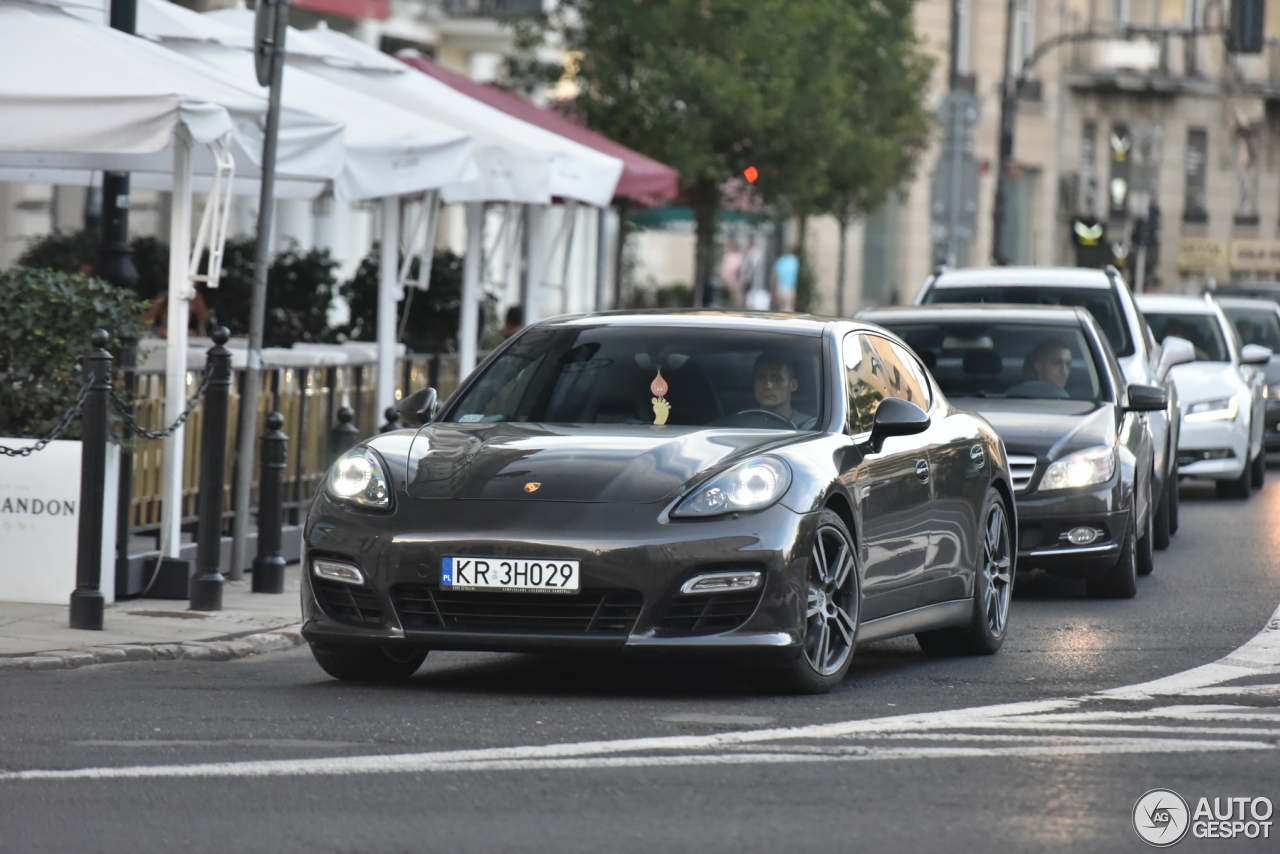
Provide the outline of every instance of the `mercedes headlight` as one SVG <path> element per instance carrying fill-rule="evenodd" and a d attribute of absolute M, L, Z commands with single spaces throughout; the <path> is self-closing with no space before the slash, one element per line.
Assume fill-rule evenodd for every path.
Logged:
<path fill-rule="evenodd" d="M 329 496 L 367 508 L 386 509 L 391 506 L 390 484 L 385 465 L 376 451 L 366 447 L 358 447 L 344 454 L 331 468 L 326 479 L 326 486 Z"/>
<path fill-rule="evenodd" d="M 765 456 L 752 459 L 728 469 L 700 486 L 677 506 L 671 515 L 679 517 L 704 517 L 733 512 L 757 510 L 770 506 L 783 496 L 791 482 L 791 472 L 787 464 L 778 458 Z"/>
<path fill-rule="evenodd" d="M 1237 396 L 1231 396 L 1204 401 L 1193 404 L 1187 409 L 1184 420 L 1188 422 L 1199 422 L 1221 420 L 1234 420 L 1239 412 L 1239 402 Z"/>
<path fill-rule="evenodd" d="M 1052 463 L 1047 469 L 1039 487 L 1040 491 L 1088 486 L 1108 482 L 1115 472 L 1117 463 L 1115 451 L 1110 447 L 1098 446 L 1070 454 Z"/>

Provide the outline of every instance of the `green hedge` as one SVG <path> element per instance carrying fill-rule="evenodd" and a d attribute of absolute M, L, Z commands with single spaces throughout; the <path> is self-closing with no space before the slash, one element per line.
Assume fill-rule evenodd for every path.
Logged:
<path fill-rule="evenodd" d="M 101 280 L 57 270 L 17 267 L 0 273 L 0 369 L 0 435 L 15 437 L 40 437 L 46 434 L 73 400 L 85 381 L 78 362 L 89 348 L 89 335 L 96 328 L 105 328 L 117 337 L 142 335 L 141 317 L 145 307 L 132 293 Z M 75 421 L 62 437 L 75 439 L 79 434 L 79 421 Z"/>

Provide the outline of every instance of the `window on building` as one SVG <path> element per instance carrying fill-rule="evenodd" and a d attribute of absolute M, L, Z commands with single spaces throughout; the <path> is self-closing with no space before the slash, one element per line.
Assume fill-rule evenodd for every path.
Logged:
<path fill-rule="evenodd" d="M 1189 128 L 1184 163 L 1185 186 L 1183 220 L 1190 222 L 1204 222 L 1208 220 L 1206 185 L 1207 161 L 1207 130 L 1200 128 Z"/>
<path fill-rule="evenodd" d="M 1237 224 L 1248 225 L 1255 225 L 1259 222 L 1257 203 L 1258 188 L 1257 145 L 1257 134 L 1253 128 L 1237 129 L 1235 136 L 1235 168 L 1237 188 L 1234 219 Z"/>

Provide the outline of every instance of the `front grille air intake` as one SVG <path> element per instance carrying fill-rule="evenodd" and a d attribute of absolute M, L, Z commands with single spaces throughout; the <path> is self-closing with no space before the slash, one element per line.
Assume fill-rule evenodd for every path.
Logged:
<path fill-rule="evenodd" d="M 763 588 L 759 587 L 753 590 L 703 595 L 682 596 L 672 600 L 665 614 L 654 627 L 661 635 L 691 636 L 715 634 L 733 630 L 741 626 L 754 612 L 760 600 Z"/>
<path fill-rule="evenodd" d="M 375 593 L 370 589 L 346 583 L 331 581 L 313 577 L 311 583 L 316 598 L 323 610 L 331 617 L 341 622 L 356 625 L 380 624 L 384 622 L 382 607 Z"/>
<path fill-rule="evenodd" d="M 614 590 L 585 590 L 575 595 L 501 592 L 447 591 L 423 585 L 398 585 L 392 589 L 392 598 L 405 630 L 577 634 L 593 636 L 624 637 L 629 635 L 643 605 L 643 597 L 638 591 Z"/>
<path fill-rule="evenodd" d="M 1029 455 L 1014 455 L 1010 454 L 1007 458 L 1010 472 L 1015 492 L 1021 492 L 1026 490 L 1034 475 L 1037 463 L 1037 457 Z"/>

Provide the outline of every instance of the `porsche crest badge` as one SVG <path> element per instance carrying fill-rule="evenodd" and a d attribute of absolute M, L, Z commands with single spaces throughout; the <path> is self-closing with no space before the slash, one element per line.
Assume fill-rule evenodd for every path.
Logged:
<path fill-rule="evenodd" d="M 541 484 L 540 482 L 530 482 L 525 484 L 524 489 L 527 493 L 532 493 L 536 491 L 540 488 Z"/>

